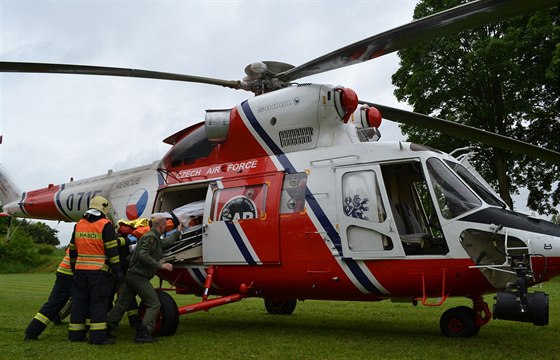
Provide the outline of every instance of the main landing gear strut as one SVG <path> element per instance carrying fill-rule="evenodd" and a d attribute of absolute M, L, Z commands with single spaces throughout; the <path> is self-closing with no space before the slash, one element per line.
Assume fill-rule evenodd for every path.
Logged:
<path fill-rule="evenodd" d="M 442 315 L 440 319 L 440 328 L 443 334 L 449 337 L 462 337 L 466 338 L 478 334 L 480 327 L 487 324 L 490 320 L 492 316 L 487 303 L 483 300 L 482 296 L 478 295 L 472 297 L 473 303 L 473 309 L 466 306 L 460 306 L 446 310 Z"/>
<path fill-rule="evenodd" d="M 216 267 L 212 265 L 207 269 L 207 275 L 204 286 L 204 291 L 202 297 L 202 301 L 198 303 L 177 308 L 179 315 L 203 310 L 206 311 L 214 307 L 225 305 L 231 303 L 236 302 L 243 299 L 248 296 L 249 288 L 245 283 L 240 285 L 239 293 L 227 296 L 223 296 L 218 298 L 212 299 L 208 299 L 209 292 L 216 269 Z"/>

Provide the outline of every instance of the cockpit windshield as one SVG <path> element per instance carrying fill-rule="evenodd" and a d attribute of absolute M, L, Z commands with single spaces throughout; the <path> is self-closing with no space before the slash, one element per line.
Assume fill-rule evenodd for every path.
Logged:
<path fill-rule="evenodd" d="M 429 158 L 426 163 L 434 192 L 441 212 L 444 218 L 451 219 L 459 216 L 474 208 L 480 207 L 482 203 L 479 199 L 450 169 L 445 166 L 443 162 L 436 158 Z"/>
<path fill-rule="evenodd" d="M 494 206 L 505 207 L 505 204 L 497 198 L 469 171 L 461 164 L 445 160 L 446 164 L 461 177 L 462 180 L 467 183 L 469 187 L 473 190 L 488 204 Z"/>

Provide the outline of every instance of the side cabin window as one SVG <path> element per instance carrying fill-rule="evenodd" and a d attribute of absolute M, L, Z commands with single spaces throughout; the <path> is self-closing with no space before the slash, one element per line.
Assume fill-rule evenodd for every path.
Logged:
<path fill-rule="evenodd" d="M 387 209 L 384 203 L 380 189 L 380 175 L 374 166 L 361 166 L 357 168 L 338 168 L 340 189 L 340 196 L 338 201 L 339 225 L 344 256 L 356 259 L 387 258 L 399 255 L 399 250 L 395 246 L 389 231 Z"/>
<path fill-rule="evenodd" d="M 241 186 L 216 190 L 213 195 L 211 214 L 211 221 L 228 221 L 252 219 L 266 219 L 266 202 L 267 188 L 266 184 L 259 184 L 257 185 Z"/>
<path fill-rule="evenodd" d="M 357 171 L 344 174 L 342 181 L 342 191 L 343 211 L 346 216 L 379 223 L 383 222 L 386 218 L 386 212 L 381 199 L 379 186 L 375 172 L 371 171 Z"/>

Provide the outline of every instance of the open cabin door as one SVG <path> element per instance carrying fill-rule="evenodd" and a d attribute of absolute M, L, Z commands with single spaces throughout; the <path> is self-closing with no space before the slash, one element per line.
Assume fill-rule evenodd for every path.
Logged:
<path fill-rule="evenodd" d="M 279 229 L 279 200 L 284 174 L 280 172 L 254 176 L 246 176 L 242 178 L 226 179 L 210 183 L 206 200 L 204 217 L 203 254 L 205 264 L 244 264 L 248 265 L 269 264 L 278 264 L 280 260 Z"/>
<path fill-rule="evenodd" d="M 373 165 L 341 167 L 335 169 L 337 185 L 337 210 L 343 254 L 346 257 L 359 260 L 382 258 L 400 258 L 405 256 L 388 206 L 388 200 L 383 183 L 383 178 L 379 166 Z"/>

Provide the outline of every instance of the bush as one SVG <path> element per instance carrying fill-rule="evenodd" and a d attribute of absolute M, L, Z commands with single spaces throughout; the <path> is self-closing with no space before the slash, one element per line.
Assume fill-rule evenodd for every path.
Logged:
<path fill-rule="evenodd" d="M 23 273 L 28 272 L 30 268 L 22 263 L 18 262 L 9 261 L 7 262 L 1 261 L 0 264 L 0 274 L 8 274 Z"/>
<path fill-rule="evenodd" d="M 39 265 L 44 259 L 39 253 L 39 249 L 37 245 L 34 244 L 31 237 L 25 233 L 21 232 L 13 234 L 10 240 L 2 239 L 0 243 L 0 261 L 3 263 L 4 271 L 11 269 L 13 270 L 9 272 L 19 272 Z M 52 253 L 53 249 L 50 250 Z"/>
<path fill-rule="evenodd" d="M 36 245 L 36 246 L 38 250 L 38 254 L 43 255 L 52 255 L 56 249 L 55 246 L 46 244 L 40 244 Z"/>

